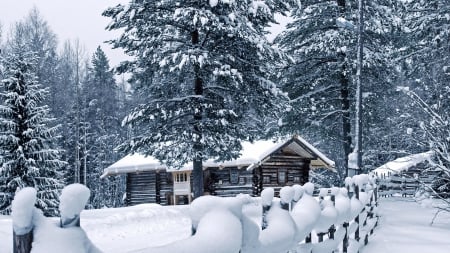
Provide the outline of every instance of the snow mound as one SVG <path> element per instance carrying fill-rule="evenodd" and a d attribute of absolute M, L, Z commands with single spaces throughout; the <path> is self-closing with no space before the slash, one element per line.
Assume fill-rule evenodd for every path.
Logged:
<path fill-rule="evenodd" d="M 308 182 L 304 184 L 303 187 L 306 193 L 310 195 L 313 195 L 314 191 L 314 184 L 310 182 Z"/>
<path fill-rule="evenodd" d="M 304 190 L 301 185 L 295 184 L 297 185 L 293 185 L 294 193 L 293 200 L 297 202 L 302 196 L 304 192 Z"/>
<path fill-rule="evenodd" d="M 238 218 L 240 219 L 242 215 L 242 208 L 243 204 L 248 200 L 242 197 L 237 198 L 235 197 L 221 197 L 206 195 L 207 196 L 202 196 L 194 200 L 191 204 L 189 209 L 189 213 L 192 221 L 192 227 L 197 230 L 197 227 L 202 218 L 213 209 L 223 209 L 228 210 L 232 213 Z"/>
<path fill-rule="evenodd" d="M 183 253 L 239 253 L 241 247 L 243 235 L 240 219 L 238 218 L 229 210 L 221 208 L 213 208 L 204 215 L 202 217 L 198 224 L 198 228 L 195 235 L 183 240 L 177 241 L 173 243 L 159 247 L 149 248 L 134 252 L 149 253 L 166 253 L 170 252 Z"/>
<path fill-rule="evenodd" d="M 326 233 L 332 225 L 336 223 L 338 216 L 338 212 L 334 206 L 332 201 L 326 199 L 321 202 L 321 204 L 323 208 L 321 212 L 320 217 L 315 225 L 314 229 L 318 232 L 321 233 L 321 232 Z"/>
<path fill-rule="evenodd" d="M 261 202 L 263 206 L 271 206 L 273 198 L 274 198 L 274 189 L 272 188 L 265 188 L 261 193 Z"/>
<path fill-rule="evenodd" d="M 282 203 L 289 203 L 293 200 L 294 194 L 294 189 L 292 187 L 286 186 L 280 190 L 280 198 Z"/>
<path fill-rule="evenodd" d="M 57 222 L 51 220 L 43 216 L 42 212 L 35 208 L 34 221 L 35 226 L 33 236 L 33 243 L 31 253 L 62 253 L 60 252 L 69 253 L 102 253 L 90 240 L 87 236 L 84 230 L 79 227 L 75 227 L 63 228 L 59 227 Z"/>
<path fill-rule="evenodd" d="M 12 203 L 12 212 L 13 226 L 14 230 L 17 235 L 22 235 L 26 234 L 32 230 L 33 226 L 32 222 L 35 202 L 36 202 L 36 195 L 37 193 L 35 189 L 31 187 L 27 187 L 17 192 Z"/>
<path fill-rule="evenodd" d="M 350 221 L 351 217 L 350 212 L 350 200 L 347 195 L 347 191 L 346 188 L 341 188 L 339 193 L 336 197 L 335 202 L 335 207 L 338 213 L 337 224 L 342 224 L 346 222 Z"/>
<path fill-rule="evenodd" d="M 71 219 L 79 215 L 84 208 L 90 196 L 90 190 L 85 186 L 81 184 L 72 184 L 65 187 L 62 191 L 60 198 L 60 203 L 59 208 L 62 217 Z"/>
<path fill-rule="evenodd" d="M 316 199 L 309 195 L 308 194 L 304 194 L 294 207 L 291 213 L 291 215 L 296 225 L 297 231 L 295 241 L 299 242 L 303 240 L 311 231 L 319 218 L 321 213 L 321 209 L 319 204 Z"/>
<path fill-rule="evenodd" d="M 261 231 L 259 239 L 260 243 L 260 249 L 255 252 L 262 253 L 271 253 L 286 252 L 293 247 L 293 243 L 295 242 L 296 228 L 295 223 L 292 218 L 288 211 L 285 210 L 280 207 L 280 203 L 275 200 L 267 215 L 268 225 L 266 229 Z"/>

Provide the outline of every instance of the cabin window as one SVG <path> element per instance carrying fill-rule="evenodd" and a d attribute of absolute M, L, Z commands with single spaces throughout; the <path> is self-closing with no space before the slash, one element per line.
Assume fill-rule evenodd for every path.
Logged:
<path fill-rule="evenodd" d="M 176 182 L 184 182 L 188 181 L 187 177 L 187 173 L 177 173 L 176 176 Z"/>
<path fill-rule="evenodd" d="M 244 185 L 246 181 L 244 177 L 240 177 L 239 179 L 239 183 L 240 185 Z"/>
<path fill-rule="evenodd" d="M 230 169 L 230 183 L 233 184 L 238 184 L 239 180 L 239 172 L 235 169 Z"/>
<path fill-rule="evenodd" d="M 271 182 L 271 177 L 269 176 L 263 176 L 263 183 L 266 184 L 270 184 Z"/>
<path fill-rule="evenodd" d="M 285 184 L 286 182 L 286 171 L 279 171 L 278 174 L 278 183 L 281 184 Z"/>
<path fill-rule="evenodd" d="M 294 176 L 293 181 L 294 179 L 294 183 L 300 183 L 300 177 L 298 176 Z"/>

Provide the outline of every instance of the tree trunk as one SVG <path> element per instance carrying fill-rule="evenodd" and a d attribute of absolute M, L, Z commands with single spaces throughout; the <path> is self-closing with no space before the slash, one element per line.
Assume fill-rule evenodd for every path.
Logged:
<path fill-rule="evenodd" d="M 363 54 L 363 45 L 364 15 L 363 16 L 364 11 L 363 0 L 359 0 L 359 13 L 358 36 L 358 57 L 357 77 L 356 100 L 356 125 L 355 130 L 356 134 L 355 147 L 355 151 L 357 154 L 357 170 L 356 174 L 360 174 L 362 167 L 362 86 L 361 88 L 362 82 Z"/>
<path fill-rule="evenodd" d="M 198 63 L 195 63 L 194 66 L 194 90 L 196 97 L 197 95 L 194 111 L 194 141 L 193 148 L 195 156 L 193 160 L 193 189 L 194 199 L 203 195 L 204 191 L 203 172 L 202 159 L 203 146 L 201 142 L 202 138 L 202 131 L 201 127 L 202 119 L 202 108 L 201 103 L 203 92 L 203 82 L 201 78 L 200 71 L 200 67 Z M 193 47 L 197 47 L 199 43 L 199 34 L 198 30 L 194 30 L 191 34 L 191 39 Z"/>
<path fill-rule="evenodd" d="M 339 77 L 341 97 L 342 121 L 342 141 L 344 153 L 344 156 L 346 160 L 344 167 L 345 171 L 345 177 L 349 176 L 348 175 L 348 158 L 351 151 L 351 126 L 350 111 L 349 88 L 348 67 L 346 63 L 346 53 L 341 51 L 338 55 L 338 60 L 341 64 L 341 68 Z M 346 13 L 345 0 L 337 0 L 339 15 L 339 17 L 346 18 Z"/>

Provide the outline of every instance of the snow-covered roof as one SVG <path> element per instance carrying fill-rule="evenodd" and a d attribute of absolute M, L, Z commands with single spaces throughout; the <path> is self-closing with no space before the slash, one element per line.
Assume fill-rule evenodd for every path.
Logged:
<path fill-rule="evenodd" d="M 282 141 L 278 141 L 266 140 L 256 141 L 252 143 L 243 141 L 242 146 L 241 157 L 227 161 L 218 162 L 211 159 L 203 162 L 203 168 L 214 167 L 247 167 L 248 169 L 252 169 L 262 162 L 272 154 L 281 148 L 283 148 L 299 155 L 303 157 L 311 159 L 311 168 L 328 168 L 334 170 L 335 163 L 301 137 L 295 135 L 295 137 Z M 111 175 L 124 174 L 133 172 L 148 171 L 153 170 L 180 171 L 192 170 L 192 164 L 187 164 L 181 168 L 170 168 L 162 164 L 155 158 L 151 156 L 146 156 L 139 154 L 134 154 L 132 155 L 128 155 L 112 165 L 105 169 L 101 178 Z"/>
<path fill-rule="evenodd" d="M 151 156 L 146 156 L 136 153 L 134 154 L 126 156 L 115 163 L 106 168 L 101 176 L 101 178 L 111 175 L 124 174 L 128 173 L 145 171 L 156 170 L 164 170 L 168 167 L 162 164 L 155 158 Z"/>
<path fill-rule="evenodd" d="M 383 165 L 373 170 L 378 176 L 385 175 L 389 175 L 389 173 L 394 174 L 396 174 L 409 169 L 410 168 L 416 165 L 425 161 L 430 160 L 433 155 L 433 151 L 429 151 L 422 153 L 409 155 L 404 157 L 398 158 Z"/>

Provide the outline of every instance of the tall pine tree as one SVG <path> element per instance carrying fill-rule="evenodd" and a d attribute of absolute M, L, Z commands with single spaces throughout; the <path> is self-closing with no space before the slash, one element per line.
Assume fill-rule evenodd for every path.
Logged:
<path fill-rule="evenodd" d="M 55 148 L 57 127 L 51 127 L 53 119 L 50 115 L 49 107 L 41 104 L 49 91 L 42 87 L 37 80 L 36 71 L 37 58 L 31 53 L 23 52 L 23 44 L 18 44 L 9 51 L 9 55 L 1 62 L 4 67 L 4 78 L 1 83 L 1 90 L 0 95 L 2 103 L 0 107 L 0 152 L 3 156 L 0 169 L 0 213 L 9 213 L 11 209 L 11 202 L 16 191 L 25 187 L 34 187 L 37 191 L 37 206 L 47 214 L 54 215 L 57 211 L 59 191 L 62 187 L 60 172 L 65 163 L 60 160 L 59 150 Z"/>
<path fill-rule="evenodd" d="M 121 64 L 119 70 L 133 73 L 133 81 L 146 96 L 146 103 L 138 106 L 122 122 L 137 129 L 132 140 L 120 146 L 123 152 L 138 152 L 155 156 L 168 165 L 178 167 L 193 161 L 193 186 L 194 198 L 203 194 L 203 178 L 202 161 L 212 158 L 229 159 L 237 157 L 241 148 L 241 140 L 252 140 L 261 136 L 264 132 L 269 117 L 276 118 L 283 105 L 283 95 L 275 84 L 268 78 L 273 69 L 269 66 L 280 62 L 281 54 L 270 45 L 265 37 L 265 29 L 274 18 L 274 13 L 287 11 L 292 1 L 218 1 L 178 0 L 158 1 L 140 0 L 130 2 L 127 6 L 119 5 L 105 11 L 104 15 L 112 18 L 112 22 L 107 29 L 125 29 L 120 38 L 113 41 L 114 46 L 124 48 L 127 53 L 136 59 Z"/>
<path fill-rule="evenodd" d="M 88 70 L 83 87 L 83 95 L 85 102 L 83 113 L 83 121 L 90 122 L 84 134 L 86 142 L 87 150 L 85 167 L 81 171 L 87 170 L 87 186 L 92 190 L 91 199 L 92 207 L 99 208 L 104 206 L 113 207 L 120 205 L 123 192 L 121 185 L 121 177 L 111 178 L 101 181 L 100 176 L 105 168 L 116 161 L 121 156 L 114 151 L 115 147 L 124 140 L 119 117 L 123 117 L 119 111 L 119 90 L 115 80 L 113 72 L 110 68 L 108 59 L 102 49 L 98 47 L 93 56 L 91 62 L 92 66 Z"/>
<path fill-rule="evenodd" d="M 284 131 L 291 133 L 299 132 L 314 140 L 332 155 L 343 176 L 348 166 L 347 158 L 352 151 L 352 133 L 353 127 L 355 92 L 357 57 L 357 1 L 336 0 L 332 1 L 313 1 L 303 1 L 301 7 L 292 11 L 293 22 L 287 26 L 286 30 L 276 38 L 275 42 L 293 58 L 295 62 L 286 69 L 280 76 L 284 91 L 288 92 L 293 109 L 286 113 L 285 126 Z M 376 1 L 367 1 L 365 6 L 364 57 L 363 73 L 364 111 L 366 124 L 370 124 L 376 123 L 378 119 L 373 118 L 376 114 L 369 112 L 374 108 L 370 106 L 371 102 L 384 98 L 382 93 L 389 84 L 385 70 L 389 68 L 389 54 L 391 46 L 389 39 L 391 17 L 390 0 L 380 0 Z M 366 125 L 364 132 L 368 129 Z"/>

